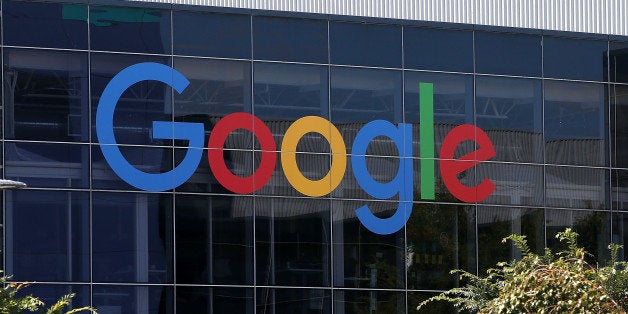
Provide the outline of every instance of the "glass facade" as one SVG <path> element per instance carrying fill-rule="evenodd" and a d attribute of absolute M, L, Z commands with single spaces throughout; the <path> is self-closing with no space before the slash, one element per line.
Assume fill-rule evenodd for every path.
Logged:
<path fill-rule="evenodd" d="M 497 262 L 519 257 L 520 252 L 500 240 L 511 232 L 526 235 L 533 251 L 558 245 L 554 235 L 568 226 L 580 233 L 580 243 L 592 254 L 591 261 L 603 263 L 608 257 L 607 244 L 628 244 L 628 159 L 628 39 L 500 28 L 475 30 L 470 25 L 402 23 L 392 21 L 263 12 L 149 4 L 121 5 L 2 0 L 2 102 L 1 155 L 4 178 L 26 182 L 29 188 L 3 193 L 3 267 L 17 281 L 37 281 L 29 290 L 50 300 L 72 291 L 77 293 L 73 306 L 93 305 L 105 313 L 407 313 L 431 295 L 461 284 L 449 271 L 457 268 L 480 274 Z M 203 123 L 206 142 L 221 118 L 235 112 L 251 113 L 267 124 L 277 145 L 278 162 L 268 184 L 252 193 L 240 196 L 222 186 L 209 167 L 206 146 L 198 169 L 184 184 L 163 193 L 138 190 L 118 177 L 103 157 L 95 128 L 96 111 L 105 86 L 120 70 L 139 62 L 155 62 L 173 67 L 191 82 L 182 94 L 157 81 L 141 81 L 123 92 L 114 116 L 114 134 L 123 156 L 135 167 L 149 173 L 163 173 L 176 167 L 187 153 L 187 141 L 152 138 L 152 120 Z M 387 235 L 374 234 L 361 224 L 354 210 L 366 204 L 376 217 L 387 218 L 397 210 L 399 195 L 379 200 L 366 193 L 353 173 L 352 146 L 360 128 L 373 119 L 412 125 L 412 214 L 403 229 Z M 279 158 L 283 136 L 294 121 L 304 116 L 319 116 L 333 122 L 346 146 L 347 167 L 338 186 L 322 197 L 307 197 L 289 183 Z M 475 187 L 488 177 L 497 186 L 491 196 L 478 203 L 461 203 L 445 186 L 439 170 L 440 152 L 447 133 L 463 123 L 482 128 L 494 144 L 496 156 L 457 175 L 462 184 Z M 420 82 L 434 84 L 435 199 L 422 199 L 419 190 L 423 161 L 433 161 L 420 155 Z M 236 129 L 226 139 L 222 153 L 228 170 L 241 178 L 254 174 L 266 152 L 250 132 Z M 296 165 L 306 179 L 318 180 L 334 170 L 335 153 L 322 135 L 309 132 L 297 144 Z M 392 181 L 405 161 L 393 141 L 380 135 L 366 148 L 365 167 L 376 182 Z M 453 153 L 456 159 L 475 150 L 473 142 L 466 141 Z M 436 303 L 427 313 L 450 312 L 450 308 Z"/>

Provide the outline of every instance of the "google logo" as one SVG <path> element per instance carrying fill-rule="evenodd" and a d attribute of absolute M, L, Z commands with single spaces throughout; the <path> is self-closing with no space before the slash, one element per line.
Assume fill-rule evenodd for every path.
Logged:
<path fill-rule="evenodd" d="M 204 125 L 200 123 L 153 121 L 153 137 L 159 139 L 172 139 L 185 140 L 189 142 L 185 158 L 173 169 L 164 173 L 147 173 L 137 169 L 126 160 L 118 148 L 113 131 L 113 117 L 118 100 L 127 88 L 136 83 L 147 80 L 159 81 L 172 87 L 180 94 L 190 83 L 179 71 L 165 65 L 156 63 L 138 63 L 122 70 L 108 83 L 99 102 L 96 119 L 97 136 L 104 157 L 115 173 L 122 179 L 136 188 L 147 191 L 163 191 L 173 189 L 187 181 L 195 171 L 201 159 L 204 145 Z M 352 148 L 351 160 L 354 177 L 362 189 L 372 197 L 378 199 L 389 199 L 398 195 L 398 208 L 392 216 L 387 218 L 376 218 L 366 204 L 356 210 L 357 217 L 366 228 L 377 234 L 391 234 L 401 229 L 410 217 L 414 195 L 412 152 L 412 124 L 400 123 L 396 126 L 388 121 L 374 120 L 364 125 L 356 135 Z M 226 115 L 214 127 L 207 143 L 209 166 L 215 177 L 226 189 L 239 194 L 248 194 L 260 189 L 270 180 L 277 163 L 277 146 L 270 130 L 261 119 L 247 113 L 239 112 Z M 306 196 L 317 197 L 325 196 L 338 187 L 344 177 L 347 163 L 346 146 L 339 131 L 330 121 L 318 116 L 307 116 L 294 121 L 285 132 L 280 151 L 281 165 L 288 181 L 296 190 Z M 462 184 L 457 175 L 496 155 L 491 140 L 483 130 L 471 125 L 460 125 L 449 132 L 442 142 L 439 164 L 442 179 L 445 185 L 456 198 L 469 203 L 482 201 L 492 194 L 496 186 L 486 177 L 479 185 L 470 187 Z M 420 122 L 419 127 L 420 147 L 420 193 L 422 199 L 435 199 L 435 173 L 433 103 L 433 84 L 420 82 Z M 222 149 L 229 133 L 242 128 L 254 134 L 261 146 L 261 162 L 253 174 L 247 177 L 236 176 L 227 168 Z M 332 158 L 331 166 L 327 174 L 319 180 L 312 180 L 304 176 L 297 166 L 296 157 L 297 144 L 306 133 L 319 133 L 330 143 Z M 366 165 L 366 151 L 369 143 L 379 136 L 385 136 L 395 144 L 400 158 L 400 164 L 396 175 L 390 182 L 379 182 L 370 175 Z M 454 160 L 454 152 L 457 146 L 464 141 L 475 141 L 478 146 L 476 150 Z"/>

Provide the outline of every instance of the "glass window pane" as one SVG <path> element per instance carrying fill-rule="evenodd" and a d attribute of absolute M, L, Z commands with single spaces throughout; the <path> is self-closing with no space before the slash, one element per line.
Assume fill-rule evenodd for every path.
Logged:
<path fill-rule="evenodd" d="M 119 51 L 145 53 L 162 53 L 169 54 L 171 51 L 171 31 L 170 12 L 158 9 L 105 6 L 91 6 L 89 14 L 90 28 L 90 48 L 94 50 L 107 51 Z"/>
<path fill-rule="evenodd" d="M 88 83 L 87 53 L 44 50 L 4 49 L 4 94 L 5 138 L 10 139 L 40 140 L 74 142 L 89 142 Z"/>
<path fill-rule="evenodd" d="M 468 186 L 478 186 L 486 179 L 492 180 L 496 187 L 492 194 L 481 203 L 486 204 L 498 204 L 523 206 L 543 206 L 543 197 L 544 193 L 543 184 L 543 166 L 507 163 L 483 162 L 474 167 L 475 170 L 473 183 Z"/>
<path fill-rule="evenodd" d="M 560 38 L 545 36 L 543 39 L 543 51 L 544 57 L 543 64 L 545 77 L 605 81 L 605 75 L 607 67 L 607 57 L 608 45 L 607 41 Z"/>
<path fill-rule="evenodd" d="M 609 175 L 608 170 L 576 167 L 545 166 L 546 202 L 547 206 L 551 206 L 567 208 L 600 209 L 604 209 L 608 208 L 608 197 L 609 193 L 608 189 Z"/>
<path fill-rule="evenodd" d="M 473 32 L 466 30 L 458 30 L 406 27 L 404 29 L 404 68 L 445 71 L 466 72 L 473 72 Z"/>
<path fill-rule="evenodd" d="M 343 136 L 348 152 L 350 152 L 355 136 L 362 125 L 374 120 L 385 120 L 395 123 L 402 122 L 403 111 L 402 106 L 402 76 L 400 71 L 371 69 L 331 67 L 331 89 L 330 94 L 331 120 Z"/>
<path fill-rule="evenodd" d="M 542 101 L 541 80 L 476 76 L 476 82 L 475 111 L 477 126 L 483 129 L 492 141 L 496 151 L 496 156 L 492 159 L 502 161 L 529 162 L 543 162 L 542 132 L 543 128 L 542 121 Z"/>
<path fill-rule="evenodd" d="M 475 48 L 476 72 L 483 73 L 504 74 L 541 77 L 542 51 L 541 36 L 524 34 L 512 34 L 483 32 L 477 31 L 475 34 Z"/>
<path fill-rule="evenodd" d="M 29 187 L 53 187 L 76 188 L 85 188 L 89 187 L 90 174 L 89 157 L 89 145 L 31 143 L 5 142 L 5 177 L 11 179 L 23 181 L 27 183 Z"/>
<path fill-rule="evenodd" d="M 478 227 L 478 253 L 479 275 L 486 276 L 486 270 L 490 268 L 496 268 L 498 262 L 506 262 L 516 259 L 521 259 L 521 251 L 515 247 L 511 241 L 503 243 L 502 239 L 512 234 L 524 235 L 532 252 L 542 255 L 545 247 L 544 210 L 531 208 L 499 207 L 494 207 L 480 206 L 477 213 Z"/>
<path fill-rule="evenodd" d="M 173 288 L 165 286 L 123 286 L 101 285 L 94 285 L 93 290 L 92 305 L 101 312 L 105 312 L 104 308 L 111 313 L 157 313 L 170 314 L 174 313 L 174 303 Z"/>
<path fill-rule="evenodd" d="M 423 308 L 419 311 L 414 313 L 423 314 L 428 314 L 451 313 L 456 313 L 456 311 L 452 304 L 448 302 L 434 302 Z M 409 291 L 407 296 L 408 300 L 408 308 L 412 309 L 412 310 L 416 309 L 418 305 L 429 298 L 439 294 L 440 293 L 420 292 Z"/>
<path fill-rule="evenodd" d="M 235 288 L 220 288 L 198 287 L 189 287 L 181 286 L 177 288 L 176 304 L 178 313 L 254 313 L 254 308 L 253 289 Z"/>
<path fill-rule="evenodd" d="M 404 228 L 390 235 L 380 235 L 367 230 L 356 217 L 355 210 L 365 205 L 378 217 L 382 218 L 389 217 L 398 209 L 398 202 L 350 201 L 333 201 L 332 203 L 333 219 L 333 229 L 332 236 L 334 263 L 333 267 L 334 275 L 334 286 L 342 287 L 369 288 L 394 288 L 401 289 L 405 287 L 405 267 L 406 259 L 404 235 Z"/>
<path fill-rule="evenodd" d="M 328 68 L 324 66 L 281 64 L 256 62 L 254 66 L 254 108 L 255 116 L 265 121 L 275 138 L 278 150 L 282 142 L 282 138 L 286 131 L 293 121 L 306 116 L 319 116 L 329 119 L 328 92 Z M 329 143 L 319 134 L 310 132 L 300 142 L 298 147 L 300 152 L 329 152 Z"/>
<path fill-rule="evenodd" d="M 354 23 L 330 22 L 330 56 L 332 64 L 339 64 L 401 68 L 402 54 L 402 36 L 401 27 L 390 25 L 364 24 Z"/>
<path fill-rule="evenodd" d="M 272 285 L 285 286 L 314 286 L 318 287 L 329 286 L 331 274 L 330 265 L 330 200 L 277 198 L 257 198 L 255 203 L 256 213 L 256 236 L 257 284 L 264 286 Z"/>
<path fill-rule="evenodd" d="M 256 307 L 257 313 L 316 313 L 327 314 L 331 313 L 331 290 L 313 289 L 283 289 L 257 288 L 257 302 Z"/>
<path fill-rule="evenodd" d="M 476 260 L 475 211 L 473 206 L 462 206 L 453 204 L 415 203 L 412 209 L 412 214 L 406 226 L 406 232 L 408 256 L 408 289 L 427 289 L 432 290 L 447 289 L 459 286 L 458 276 L 450 274 L 450 270 L 463 269 L 472 273 L 476 272 Z"/>
<path fill-rule="evenodd" d="M 71 302 L 65 310 L 69 310 L 91 305 L 91 294 L 89 285 L 77 284 L 70 285 L 35 283 L 37 284 L 32 284 L 20 290 L 17 295 L 21 297 L 28 295 L 33 295 L 45 303 L 47 307 L 54 305 L 61 297 L 71 293 L 75 294 Z"/>
<path fill-rule="evenodd" d="M 606 90 L 605 85 L 601 84 L 555 81 L 545 81 L 544 87 L 545 107 L 545 144 L 546 162 L 554 164 L 601 166 L 607 165 L 607 136 L 608 118 L 606 100 Z"/>
<path fill-rule="evenodd" d="M 328 55 L 327 42 L 327 22 L 323 20 L 316 20 L 270 17 L 259 16 L 253 16 L 253 24 L 254 58 L 260 60 L 272 60 L 293 61 L 315 63 L 327 63 Z"/>
<path fill-rule="evenodd" d="M 209 166 L 208 157 L 208 150 L 203 151 L 200 162 L 191 177 L 183 184 L 174 189 L 178 192 L 208 193 L 219 194 L 231 194 L 233 193 L 218 182 L 213 172 Z M 235 175 L 241 177 L 247 177 L 253 175 L 254 163 L 254 153 L 250 150 L 241 150 L 223 149 L 223 158 L 228 170 Z M 175 149 L 174 154 L 175 165 L 179 164 L 187 154 L 187 149 Z M 271 185 L 275 184 L 276 180 L 272 180 L 266 185 Z M 275 170 L 280 171 L 281 167 L 277 164 Z M 279 177 L 279 174 L 275 174 L 273 178 Z M 255 169 L 259 169 L 256 165 Z"/>
<path fill-rule="evenodd" d="M 253 285 L 253 200 L 249 197 L 187 195 L 175 195 L 176 228 L 177 282 L 187 284 L 224 284 Z"/>
<path fill-rule="evenodd" d="M 612 228 L 613 232 L 612 237 L 612 243 L 618 244 L 622 246 L 618 253 L 618 260 L 623 261 L 627 261 L 628 259 L 626 252 L 628 241 L 628 213 L 614 213 L 612 219 Z"/>
<path fill-rule="evenodd" d="M 93 233 L 92 237 L 93 253 L 93 282 L 124 282 L 163 283 L 172 282 L 173 268 L 173 246 L 172 195 L 161 194 L 112 193 L 95 192 L 92 197 L 93 207 Z"/>
<path fill-rule="evenodd" d="M 611 135 L 611 161 L 611 165 L 614 167 L 628 168 L 628 86 L 613 84 L 610 88 L 610 95 L 611 117 L 610 123 Z"/>
<path fill-rule="evenodd" d="M 117 104 L 113 120 L 114 134 L 118 144 L 161 145 L 172 145 L 172 140 L 153 139 L 152 134 L 152 127 L 153 121 L 172 121 L 172 88 L 166 84 L 155 81 L 141 81 L 128 88 L 122 95 Z M 105 88 L 114 76 L 127 67 L 137 63 L 146 62 L 152 62 L 170 65 L 170 58 L 164 57 L 133 55 L 91 53 L 91 59 L 92 125 L 92 140 L 97 143 L 97 134 L 95 126 L 95 119 L 99 100 Z"/>
<path fill-rule="evenodd" d="M 223 117 L 231 113 L 240 112 L 251 113 L 251 103 L 250 62 L 238 61 L 184 58 L 174 58 L 174 68 L 185 76 L 191 82 L 181 95 L 175 92 L 174 101 L 174 113 L 175 121 L 186 122 L 203 123 L 206 134 L 210 133 L 216 123 Z M 236 130 L 229 135 L 225 144 L 226 149 L 249 149 L 253 147 L 251 133 L 241 130 Z M 189 142 L 176 140 L 174 145 L 187 147 Z M 207 136 L 202 145 L 207 145 Z"/>
<path fill-rule="evenodd" d="M 404 292 L 393 291 L 343 290 L 334 290 L 334 312 L 339 313 L 376 313 L 399 314 L 406 313 L 406 298 Z M 408 311 L 409 312 L 414 311 L 416 307 Z"/>
<path fill-rule="evenodd" d="M 546 209 L 546 238 L 547 246 L 554 251 L 567 249 L 566 245 L 560 242 L 556 238 L 556 233 L 565 231 L 566 228 L 570 228 L 579 235 L 577 239 L 578 245 L 584 248 L 584 250 L 592 255 L 585 255 L 585 259 L 592 265 L 604 265 L 609 256 L 608 246 L 610 242 L 610 213 L 598 211 L 570 210 L 562 210 Z"/>
<path fill-rule="evenodd" d="M 609 42 L 609 60 L 610 66 L 609 81 L 612 82 L 628 83 L 628 42 Z"/>
<path fill-rule="evenodd" d="M 87 49 L 87 6 L 77 4 L 43 3 L 24 1 L 3 1 L 2 7 L 3 11 L 3 41 L 5 45 L 58 48 Z"/>
<path fill-rule="evenodd" d="M 12 280 L 23 281 L 40 281 L 49 282 L 72 281 L 90 281 L 90 235 L 89 194 L 84 192 L 44 191 L 30 190 L 6 191 L 6 218 L 7 222 L 6 255 L 6 272 L 14 276 Z"/>
<path fill-rule="evenodd" d="M 174 54 L 182 55 L 219 57 L 247 59 L 251 57 L 251 25 L 250 16 L 246 15 L 202 13 L 198 12 L 173 11 L 173 28 Z"/>
<path fill-rule="evenodd" d="M 617 210 L 628 211 L 628 171 L 624 170 L 611 169 L 611 205 L 613 210 Z"/>

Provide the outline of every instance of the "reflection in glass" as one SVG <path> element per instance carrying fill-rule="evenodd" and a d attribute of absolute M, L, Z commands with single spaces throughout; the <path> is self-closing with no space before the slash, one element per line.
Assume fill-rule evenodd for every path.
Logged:
<path fill-rule="evenodd" d="M 222 194 L 230 194 L 234 193 L 227 189 L 219 183 L 214 174 L 209 166 L 208 157 L 208 150 L 204 150 L 197 168 L 190 178 L 183 184 L 175 188 L 176 191 L 181 192 L 207 193 Z M 225 150 L 223 152 L 223 158 L 228 169 L 235 175 L 241 177 L 247 177 L 253 174 L 254 153 L 249 150 Z M 175 165 L 179 164 L 187 154 L 188 149 L 175 149 L 174 156 Z M 278 163 L 275 167 L 276 171 L 282 168 Z M 273 178 L 277 176 L 273 174 Z"/>
<path fill-rule="evenodd" d="M 165 286 L 122 286 L 94 285 L 92 289 L 93 297 L 92 296 L 93 307 L 97 308 L 101 313 L 103 309 L 110 309 L 114 313 L 157 313 L 170 314 L 174 313 L 174 305 L 173 288 Z"/>
<path fill-rule="evenodd" d="M 179 286 L 177 288 L 176 305 L 178 313 L 252 313 L 254 305 L 253 293 L 253 289 L 235 288 L 229 288 L 191 287 Z"/>
<path fill-rule="evenodd" d="M 384 25 L 357 23 L 331 22 L 329 30 L 330 53 L 331 63 L 337 64 L 388 67 L 391 68 L 401 68 L 402 56 L 402 32 L 401 27 L 394 25 Z"/>
<path fill-rule="evenodd" d="M 426 28 L 405 27 L 403 44 L 404 48 L 404 68 L 445 71 L 466 72 L 473 72 L 473 32 L 469 30 L 438 29 Z"/>
<path fill-rule="evenodd" d="M 92 221 L 93 225 L 92 243 L 93 247 L 93 282 L 124 282 L 163 283 L 172 282 L 173 264 L 172 195 L 162 194 L 114 193 L 94 192 L 92 197 L 93 207 Z"/>
<path fill-rule="evenodd" d="M 392 314 L 399 313 L 406 313 L 406 298 L 404 292 L 391 291 L 345 290 L 334 290 L 334 312 L 339 313 L 388 313 Z"/>
<path fill-rule="evenodd" d="M 609 81 L 612 82 L 619 82 L 624 83 L 628 82 L 628 42 L 609 42 L 609 62 L 610 66 Z"/>
<path fill-rule="evenodd" d="M 563 250 L 567 247 L 558 241 L 556 237 L 557 232 L 562 232 L 568 227 L 579 234 L 577 239 L 578 245 L 584 248 L 590 254 L 584 257 L 591 265 L 604 265 L 609 256 L 608 246 L 610 242 L 610 215 L 608 212 L 592 211 L 558 210 L 546 209 L 546 235 L 547 247 L 551 248 L 555 251 L 559 249 Z"/>
<path fill-rule="evenodd" d="M 255 203 L 256 213 L 256 238 L 257 284 L 264 286 L 270 285 L 289 286 L 329 286 L 331 273 L 330 268 L 330 225 L 329 200 L 274 198 L 257 198 Z"/>
<path fill-rule="evenodd" d="M 545 245 L 544 209 L 533 209 L 510 207 L 496 207 L 480 206 L 477 211 L 478 229 L 478 265 L 480 275 L 485 276 L 487 269 L 496 267 L 498 262 L 506 262 L 515 259 L 521 259 L 521 251 L 513 246 L 511 241 L 503 243 L 502 239 L 512 234 L 524 235 L 532 252 L 542 255 Z"/>
<path fill-rule="evenodd" d="M 408 289 L 428 289 L 432 290 L 452 288 L 459 285 L 457 276 L 450 274 L 450 270 L 461 269 L 474 273 L 476 269 L 475 240 L 475 212 L 473 206 L 462 206 L 449 204 L 415 203 L 412 210 L 412 214 L 406 226 L 407 249 L 406 256 L 408 272 Z"/>
<path fill-rule="evenodd" d="M 626 252 L 628 241 L 628 213 L 618 212 L 620 213 L 614 213 L 612 219 L 612 243 L 618 244 L 622 246 L 618 253 L 618 260 L 623 261 L 627 261 L 628 259 Z"/>
<path fill-rule="evenodd" d="M 49 284 L 37 283 L 28 286 L 21 290 L 17 295 L 31 295 L 35 296 L 49 306 L 55 304 L 61 297 L 71 293 L 75 294 L 70 305 L 65 309 L 68 310 L 91 305 L 90 303 L 91 297 L 90 286 L 86 284 L 85 285 L 79 284 L 68 285 L 60 284 Z"/>
<path fill-rule="evenodd" d="M 122 95 L 116 106 L 113 122 L 114 134 L 118 144 L 133 144 L 172 145 L 172 140 L 153 139 L 152 134 L 152 127 L 153 121 L 172 121 L 172 88 L 165 84 L 155 81 L 141 81 L 128 88 Z M 97 142 L 97 133 L 95 127 L 95 119 L 99 100 L 106 86 L 119 71 L 133 64 L 144 62 L 154 62 L 169 65 L 171 59 L 164 57 L 133 55 L 91 53 L 91 61 L 92 129 L 92 140 Z"/>
<path fill-rule="evenodd" d="M 376 217 L 384 218 L 392 216 L 397 208 L 397 202 L 349 201 L 332 201 L 333 231 L 333 249 L 334 263 L 333 267 L 334 275 L 334 286 L 342 287 L 369 288 L 404 288 L 405 276 L 404 271 L 406 263 L 406 256 L 404 240 L 404 228 L 393 234 L 387 235 L 378 235 L 364 228 L 355 215 L 355 209 L 367 205 Z"/>
<path fill-rule="evenodd" d="M 613 210 L 628 210 L 628 171 L 622 170 L 611 169 L 611 205 Z"/>
<path fill-rule="evenodd" d="M 176 234 L 177 282 L 187 284 L 253 284 L 253 203 L 250 197 L 185 195 L 177 195 L 175 199 L 176 227 Z"/>
<path fill-rule="evenodd" d="M 611 165 L 614 167 L 628 168 L 628 86 L 614 84 L 610 86 L 610 94 L 611 116 L 610 124 L 611 136 Z"/>
<path fill-rule="evenodd" d="M 475 48 L 476 72 L 483 73 L 514 75 L 540 77 L 542 72 L 541 66 L 542 62 L 542 40 L 540 35 L 522 34 L 496 33 L 475 31 Z"/>
<path fill-rule="evenodd" d="M 77 188 L 85 188 L 89 187 L 90 176 L 89 157 L 89 145 L 34 143 L 7 142 L 4 144 L 5 150 L 4 154 L 5 162 L 5 178 L 27 182 L 29 187 L 54 187 Z"/>
<path fill-rule="evenodd" d="M 477 126 L 483 129 L 493 142 L 497 155 L 492 159 L 502 161 L 531 162 L 543 162 L 542 147 L 542 93 L 540 80 L 477 76 L 476 81 L 476 106 L 475 111 Z"/>
<path fill-rule="evenodd" d="M 496 187 L 492 194 L 481 203 L 488 204 L 523 205 L 530 206 L 542 206 L 544 193 L 543 188 L 543 166 L 521 164 L 503 163 L 483 162 L 475 167 L 474 182 L 468 186 L 476 186 L 486 179 L 491 180 Z"/>
<path fill-rule="evenodd" d="M 604 169 L 597 169 L 574 167 L 569 167 L 545 166 L 546 204 L 549 206 L 573 208 L 596 209 L 607 209 L 608 187 L 608 170 Z"/>
<path fill-rule="evenodd" d="M 452 313 L 456 313 L 455 309 L 450 303 L 446 302 L 433 302 L 428 306 L 421 309 L 422 310 L 414 313 L 423 314 L 433 314 Z M 419 292 L 415 292 L 409 291 L 407 296 L 408 300 L 408 308 L 413 310 L 417 308 L 418 305 L 429 298 L 434 296 L 439 293 Z"/>
<path fill-rule="evenodd" d="M 31 190 L 20 190 L 18 191 L 7 191 L 5 212 L 7 224 L 6 233 L 6 272 L 13 275 L 13 280 L 24 281 L 42 281 L 46 282 L 65 281 L 75 281 L 84 282 L 90 280 L 89 196 L 87 192 L 41 191 Z"/>
<path fill-rule="evenodd" d="M 607 145 L 606 141 L 608 120 L 605 102 L 605 89 L 603 84 L 573 82 L 553 81 L 545 80 L 544 85 L 545 107 L 545 138 L 546 162 L 556 164 L 603 166 L 607 164 Z"/>
<path fill-rule="evenodd" d="M 605 81 L 605 75 L 607 67 L 607 61 L 608 41 L 561 38 L 546 36 L 543 39 L 543 55 L 544 77 L 575 79 Z"/>
<path fill-rule="evenodd" d="M 250 62 L 222 60 L 179 58 L 174 58 L 174 68 L 185 76 L 191 82 L 181 94 L 174 92 L 174 119 L 178 122 L 184 122 L 203 123 L 206 134 L 204 145 L 206 145 L 209 133 L 222 117 L 235 112 L 251 112 L 250 79 Z M 251 133 L 241 130 L 236 130 L 229 135 L 224 147 L 228 149 L 249 149 L 253 147 Z M 188 147 L 188 141 L 181 141 L 177 140 L 174 145 Z"/>
<path fill-rule="evenodd" d="M 90 30 L 90 48 L 94 50 L 107 51 L 119 51 L 145 53 L 161 53 L 170 54 L 171 50 L 171 29 L 170 12 L 157 9 L 105 6 L 91 6 L 89 14 Z"/>
<path fill-rule="evenodd" d="M 331 290 L 313 289 L 282 289 L 258 288 L 256 293 L 257 297 L 257 303 L 256 305 L 257 313 L 316 313 L 327 314 L 331 313 Z"/>
<path fill-rule="evenodd" d="M 251 43 L 250 39 L 251 33 L 250 16 L 244 15 L 207 13 L 179 11 L 173 11 L 173 42 L 174 54 L 181 55 L 240 58 L 245 59 L 251 57 Z"/>
<path fill-rule="evenodd" d="M 327 43 L 327 22 L 323 20 L 316 20 L 270 17 L 259 16 L 253 16 L 253 22 L 254 58 L 258 60 L 272 60 L 293 61 L 315 63 L 327 63 L 328 54 Z"/>
<path fill-rule="evenodd" d="M 13 139 L 63 141 L 72 142 L 76 141 L 89 142 L 88 83 L 87 54 L 83 53 L 62 51 L 56 52 L 19 49 L 4 49 L 4 94 L 5 138 Z"/>
<path fill-rule="evenodd" d="M 2 5 L 3 15 L 3 41 L 5 45 L 39 47 L 82 49 L 87 49 L 87 6 L 78 4 L 44 3 L 25 1 L 3 1 Z"/>

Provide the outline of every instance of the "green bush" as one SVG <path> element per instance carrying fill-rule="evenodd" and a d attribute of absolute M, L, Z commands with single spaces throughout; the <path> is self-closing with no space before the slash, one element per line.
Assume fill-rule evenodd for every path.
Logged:
<path fill-rule="evenodd" d="M 486 277 L 480 277 L 464 271 L 452 271 L 468 281 L 465 286 L 452 289 L 422 302 L 416 309 L 424 308 L 427 304 L 437 301 L 451 302 L 458 310 L 481 313 L 626 313 L 628 305 L 628 263 L 616 261 L 620 245 L 610 245 L 611 259 L 607 266 L 597 269 L 588 264 L 585 260 L 586 252 L 576 244 L 577 233 L 567 229 L 556 236 L 566 246 L 565 250 L 555 253 L 547 248 L 542 256 L 531 252 L 524 236 L 512 235 L 504 239 L 513 241 L 516 247 L 522 251 L 522 259 L 498 263 L 496 268 L 488 269 Z"/>

